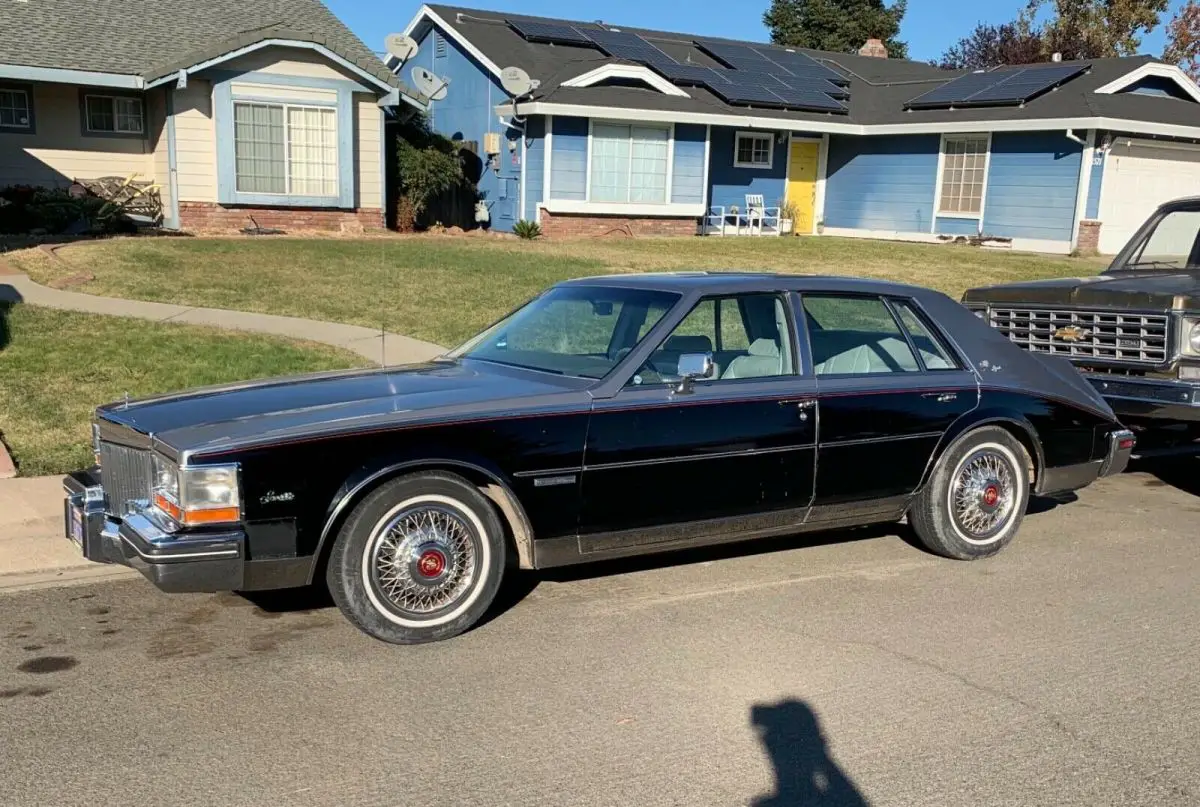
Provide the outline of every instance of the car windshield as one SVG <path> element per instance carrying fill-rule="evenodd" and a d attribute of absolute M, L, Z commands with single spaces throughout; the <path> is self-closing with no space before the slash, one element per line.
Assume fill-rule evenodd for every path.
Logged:
<path fill-rule="evenodd" d="M 679 300 L 679 295 L 662 291 L 595 286 L 564 286 L 549 290 L 452 352 L 451 356 L 485 361 L 564 375 L 597 379 L 606 375 L 631 351 Z"/>
<path fill-rule="evenodd" d="M 1166 214 L 1159 221 L 1122 269 L 1132 270 L 1162 269 L 1171 270 L 1200 268 L 1200 210 L 1177 210 Z"/>

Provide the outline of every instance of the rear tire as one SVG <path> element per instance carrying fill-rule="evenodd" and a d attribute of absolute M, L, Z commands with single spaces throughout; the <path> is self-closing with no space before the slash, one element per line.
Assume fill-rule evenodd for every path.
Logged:
<path fill-rule="evenodd" d="M 910 507 L 909 521 L 921 542 L 929 551 L 953 559 L 974 560 L 992 556 L 1004 548 L 1016 535 L 1028 505 L 1030 488 L 1028 452 L 1008 431 L 998 427 L 983 427 L 961 436 L 943 453 L 929 481 Z"/>
<path fill-rule="evenodd" d="M 505 570 L 507 549 L 503 529 L 492 505 L 469 481 L 450 473 L 433 472 L 406 476 L 384 483 L 355 507 L 341 529 L 331 551 L 326 576 L 331 595 L 343 614 L 360 629 L 383 642 L 411 644 L 447 639 L 468 630 L 482 618 L 494 600 Z"/>

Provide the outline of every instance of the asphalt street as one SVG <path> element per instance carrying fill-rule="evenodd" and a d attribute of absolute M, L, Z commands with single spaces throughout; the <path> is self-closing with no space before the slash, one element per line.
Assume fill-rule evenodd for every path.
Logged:
<path fill-rule="evenodd" d="M 900 525 L 816 540 L 811 536 L 514 579 L 500 610 L 485 626 L 444 644 L 389 647 L 360 634 L 318 598 L 163 595 L 139 579 L 0 596 L 0 803 L 15 805 L 748 805 L 1192 805 L 1200 803 L 1200 538 L 1200 460 L 1105 479 L 1068 504 L 1037 502 L 1016 542 L 996 560 L 971 564 L 936 559 L 909 544 Z"/>

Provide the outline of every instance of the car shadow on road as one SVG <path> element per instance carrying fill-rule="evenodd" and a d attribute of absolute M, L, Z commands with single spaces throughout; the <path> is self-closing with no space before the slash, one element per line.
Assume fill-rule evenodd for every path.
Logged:
<path fill-rule="evenodd" d="M 1133 473 L 1145 473 L 1153 478 L 1145 481 L 1148 487 L 1173 487 L 1189 495 L 1200 496 L 1200 477 L 1197 473 L 1200 468 L 1200 460 L 1195 456 L 1183 456 L 1136 460 L 1131 465 L 1129 471 Z"/>
<path fill-rule="evenodd" d="M 777 703 L 752 705 L 750 712 L 750 723 L 757 731 L 771 761 L 775 778 L 774 791 L 749 803 L 755 807 L 868 807 L 869 802 L 832 758 L 817 715 L 809 705 L 797 699 L 788 699 Z"/>

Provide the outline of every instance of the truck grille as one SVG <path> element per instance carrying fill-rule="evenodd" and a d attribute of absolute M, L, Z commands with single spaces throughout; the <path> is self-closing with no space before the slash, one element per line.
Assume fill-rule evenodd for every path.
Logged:
<path fill-rule="evenodd" d="M 152 479 L 152 461 L 149 451 L 119 445 L 105 441 L 100 441 L 100 453 L 101 480 L 106 499 L 106 510 L 109 514 L 119 516 L 125 512 L 127 502 L 135 500 L 147 500 L 151 497 Z"/>
<path fill-rule="evenodd" d="M 1137 364 L 1165 364 L 1169 359 L 1168 334 L 1169 316 L 1162 314 L 1144 314 L 1013 308 L 991 308 L 989 323 L 1016 344 L 1030 351 L 1052 354 L 1079 361 L 1095 360 Z"/>

